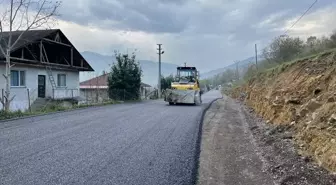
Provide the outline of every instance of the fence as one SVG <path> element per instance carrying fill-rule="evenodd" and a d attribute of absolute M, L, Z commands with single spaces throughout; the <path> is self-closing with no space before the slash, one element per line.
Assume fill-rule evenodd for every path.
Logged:
<path fill-rule="evenodd" d="M 89 89 L 81 89 L 80 92 L 80 96 L 83 100 L 83 102 L 90 103 L 96 103 L 103 102 L 111 100 L 110 99 L 108 95 L 108 89 L 106 88 L 102 89 L 96 88 L 93 88 Z"/>
<path fill-rule="evenodd" d="M 118 101 L 136 100 L 140 100 L 141 96 L 140 88 L 139 90 L 120 89 L 119 89 L 111 89 L 107 91 L 110 99 Z"/>
<path fill-rule="evenodd" d="M 97 103 L 109 101 L 115 100 L 113 101 L 120 101 L 137 100 L 144 99 L 143 95 L 141 95 L 145 93 L 140 90 L 140 89 L 137 91 L 133 90 L 133 91 L 125 89 L 110 89 L 110 90 L 106 88 L 93 88 L 89 89 L 81 89 L 80 92 L 80 96 L 83 100 L 82 103 L 86 102 L 87 103 Z"/>
<path fill-rule="evenodd" d="M 145 99 L 157 99 L 158 97 L 158 91 L 159 90 L 156 89 L 152 90 L 152 91 L 145 95 Z"/>

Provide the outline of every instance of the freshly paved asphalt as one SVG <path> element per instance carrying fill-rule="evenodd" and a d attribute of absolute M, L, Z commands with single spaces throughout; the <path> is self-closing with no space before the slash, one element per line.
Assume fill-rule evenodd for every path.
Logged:
<path fill-rule="evenodd" d="M 190 184 L 192 180 L 192 171 L 194 167 L 194 157 L 196 150 L 196 144 L 200 115 L 205 105 L 212 100 L 221 96 L 218 91 L 211 91 L 203 95 L 203 106 L 168 106 L 164 101 L 151 101 L 139 103 L 115 105 L 85 109 L 0 123 L 0 184 L 14 185 L 79 184 L 86 184 L 91 185 L 116 184 L 121 185 L 125 184 L 154 185 Z"/>

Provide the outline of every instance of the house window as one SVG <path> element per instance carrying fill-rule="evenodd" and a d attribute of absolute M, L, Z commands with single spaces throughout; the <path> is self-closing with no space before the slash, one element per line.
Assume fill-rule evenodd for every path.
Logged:
<path fill-rule="evenodd" d="M 64 74 L 58 74 L 57 78 L 58 80 L 57 81 L 57 85 L 60 87 L 65 87 L 66 85 L 66 75 Z"/>
<path fill-rule="evenodd" d="M 11 70 L 11 86 L 14 87 L 21 87 L 26 85 L 25 82 L 25 71 L 13 70 Z"/>

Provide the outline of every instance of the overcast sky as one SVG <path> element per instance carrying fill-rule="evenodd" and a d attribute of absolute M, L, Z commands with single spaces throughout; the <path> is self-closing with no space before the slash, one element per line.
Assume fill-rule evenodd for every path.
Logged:
<path fill-rule="evenodd" d="M 59 10 L 61 17 L 58 25 L 80 51 L 91 51 L 99 53 L 113 55 L 113 50 L 118 49 L 122 51 L 138 49 L 138 59 L 144 59 L 157 60 L 156 49 L 156 43 L 162 43 L 165 53 L 162 57 L 163 61 L 178 64 L 188 63 L 197 66 L 203 72 L 229 65 L 235 60 L 241 60 L 254 55 L 254 43 L 258 44 L 260 50 L 276 36 L 282 34 L 312 4 L 315 0 L 66 0 Z M 304 36 L 329 34 L 336 26 L 336 2 L 332 0 L 319 0 L 315 5 L 288 34 Z"/>

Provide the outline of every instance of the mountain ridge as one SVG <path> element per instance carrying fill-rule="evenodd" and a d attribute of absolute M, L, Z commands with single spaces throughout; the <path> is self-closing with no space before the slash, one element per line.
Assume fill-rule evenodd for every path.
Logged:
<path fill-rule="evenodd" d="M 79 53 L 85 58 L 95 71 L 93 72 L 80 72 L 80 80 L 81 82 L 101 75 L 105 72 L 109 72 L 111 66 L 115 60 L 114 56 L 105 55 L 90 51 L 84 51 Z M 138 60 L 143 71 L 142 82 L 148 84 L 152 86 L 156 86 L 158 81 L 158 63 L 150 60 L 141 59 Z M 236 62 L 227 66 L 219 68 L 203 73 L 201 71 L 200 77 L 201 79 L 210 78 L 216 75 L 224 72 L 228 69 L 235 70 L 236 68 Z M 179 65 L 166 62 L 161 62 L 161 73 L 163 76 L 167 76 L 171 74 L 176 74 L 176 69 Z M 250 57 L 245 59 L 238 62 L 238 67 L 240 72 L 245 70 L 250 63 L 254 63 L 256 57 Z M 261 56 L 258 56 L 259 60 L 263 60 Z"/>
<path fill-rule="evenodd" d="M 201 79 L 204 79 L 213 77 L 218 74 L 222 73 L 229 69 L 232 70 L 236 70 L 237 64 L 235 63 L 228 65 L 227 66 L 215 69 L 202 74 L 201 75 Z M 239 72 L 241 72 L 245 71 L 246 67 L 248 67 L 249 64 L 254 64 L 255 62 L 255 57 L 251 57 L 244 59 L 245 60 L 238 61 L 238 68 Z M 258 61 L 260 61 L 264 60 L 262 56 L 258 56 Z"/>
<path fill-rule="evenodd" d="M 80 80 L 81 82 L 89 79 L 98 76 L 102 75 L 104 71 L 109 72 L 111 66 L 115 60 L 115 57 L 113 56 L 104 55 L 97 53 L 89 51 L 80 52 L 81 54 L 87 61 L 95 71 L 93 72 L 81 72 L 80 75 Z M 142 82 L 148 84 L 152 86 L 156 86 L 158 79 L 158 62 L 156 62 L 149 60 L 145 60 L 139 59 L 141 60 L 138 60 L 143 71 Z M 161 62 L 161 74 L 164 76 L 168 76 L 168 75 L 176 73 L 176 69 L 178 65 L 170 63 L 165 62 Z"/>

